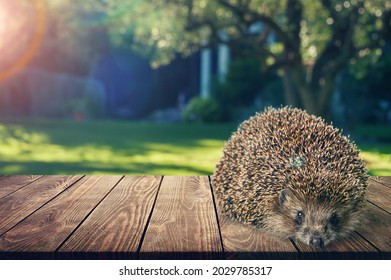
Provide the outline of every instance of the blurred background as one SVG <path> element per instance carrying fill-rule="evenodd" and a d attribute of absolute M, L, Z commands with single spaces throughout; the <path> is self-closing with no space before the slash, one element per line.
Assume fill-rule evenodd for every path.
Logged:
<path fill-rule="evenodd" d="M 176 174 L 212 174 L 223 145 L 240 122 L 269 106 L 289 105 L 305 109 L 340 128 L 355 141 L 372 175 L 391 175 L 391 0 L 214 0 L 88 0 L 80 1 L 58 0 L 0 0 L 0 174 Z"/>

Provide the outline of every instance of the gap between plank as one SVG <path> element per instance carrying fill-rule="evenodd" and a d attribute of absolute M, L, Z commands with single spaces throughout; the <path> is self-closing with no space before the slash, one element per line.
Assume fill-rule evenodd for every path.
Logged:
<path fill-rule="evenodd" d="M 374 244 L 362 235 L 356 230 L 355 229 L 355 233 L 361 237 L 363 239 L 369 244 L 374 247 L 377 251 L 381 253 L 382 251 Z"/>
<path fill-rule="evenodd" d="M 57 253 L 61 247 L 65 244 L 76 231 L 84 222 L 92 213 L 101 203 L 113 190 L 123 179 L 126 176 L 124 175 L 123 175 L 106 194 L 90 211 L 80 222 L 71 232 L 60 244 L 54 251 L 54 253 Z"/>
<path fill-rule="evenodd" d="M 212 199 L 214 207 L 216 217 L 218 228 L 220 239 L 220 240 L 222 251 L 223 256 L 225 252 L 223 241 L 221 230 L 219 218 L 217 210 L 217 207 L 215 198 L 214 193 L 210 176 L 208 176 L 209 183 L 210 189 L 212 195 Z"/>
<path fill-rule="evenodd" d="M 374 176 L 370 177 L 369 176 L 369 181 L 371 180 L 382 185 L 386 187 L 391 188 L 391 185 L 388 185 L 382 181 L 380 180 L 382 179 L 377 180 L 372 177 Z M 382 176 L 377 176 L 380 177 Z"/>
<path fill-rule="evenodd" d="M 56 195 L 54 196 L 46 202 L 29 214 L 14 225 L 8 229 L 8 230 L 1 234 L 0 233 L 0 237 L 12 229 L 25 220 L 35 213 L 43 207 L 49 203 L 64 192 L 73 186 L 85 177 L 85 175 L 82 175 L 82 176 L 67 187 Z M 36 180 L 34 182 L 41 178 L 45 177 L 43 176 L 41 177 L 40 177 Z"/>
<path fill-rule="evenodd" d="M 373 205 L 383 211 L 384 211 L 390 215 L 391 215 L 391 213 L 379 206 L 373 202 L 367 199 L 367 202 Z"/>
<path fill-rule="evenodd" d="M 7 194 L 4 196 L 0 197 L 1 199 L 6 197 L 12 194 L 25 187 L 35 182 L 44 177 L 44 175 L 39 175 L 37 178 L 30 182 L 24 185 L 8 194 Z M 1 178 L 0 176 L 0 179 L 4 179 L 5 178 Z M 3 177 L 5 177 L 4 175 Z"/>
<path fill-rule="evenodd" d="M 300 251 L 300 250 L 293 239 L 294 238 L 289 238 L 290 241 L 293 246 L 296 250 L 298 255 L 297 254 L 297 259 L 300 259 L 300 256 L 304 253 Z"/>
<path fill-rule="evenodd" d="M 141 236 L 140 240 L 136 253 L 136 255 L 139 255 L 140 253 L 143 242 L 146 235 L 147 230 L 153 213 L 157 199 L 164 177 L 164 175 L 162 175 L 159 184 L 158 189 L 157 189 L 153 204 L 152 205 L 151 210 L 147 219 L 147 221 L 145 227 Z"/>

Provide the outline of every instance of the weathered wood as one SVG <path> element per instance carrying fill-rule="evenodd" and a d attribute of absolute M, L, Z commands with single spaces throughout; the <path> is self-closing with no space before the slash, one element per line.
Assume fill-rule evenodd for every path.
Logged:
<path fill-rule="evenodd" d="M 161 178 L 157 176 L 149 176 L 139 177 L 125 176 L 118 184 L 74 233 L 59 249 L 59 252 L 65 252 L 69 253 L 76 252 L 80 252 L 111 253 L 115 252 L 136 253 L 144 230 L 155 199 Z"/>
<path fill-rule="evenodd" d="M 391 176 L 373 176 L 369 178 L 371 178 L 371 179 L 379 182 L 386 186 L 391 188 Z"/>
<path fill-rule="evenodd" d="M 145 236 L 140 253 L 157 252 L 190 252 L 196 254 L 207 254 L 203 257 L 208 257 L 208 254 L 213 255 L 222 251 L 221 243 L 209 180 L 207 176 L 182 176 L 178 177 L 164 177 L 151 218 Z"/>
<path fill-rule="evenodd" d="M 369 180 L 369 183 L 367 193 L 367 199 L 371 202 L 377 205 L 385 210 L 390 213 L 391 213 L 391 188 L 389 188 L 380 183 L 373 180 Z"/>
<path fill-rule="evenodd" d="M 368 202 L 367 212 L 364 216 L 365 219 L 362 226 L 358 231 L 364 237 L 373 244 L 380 250 L 383 252 L 391 252 L 391 214 Z"/>
<path fill-rule="evenodd" d="M 143 176 L 44 176 L 40 177 L 26 176 L 0 176 L 0 192 L 4 193 L 0 200 L 0 259 L 23 256 L 35 258 L 58 257 L 76 258 L 81 256 L 110 258 L 114 257 L 123 258 L 135 257 L 148 258 L 215 258 L 306 258 L 391 258 L 391 187 L 383 177 L 370 178 L 368 190 L 368 212 L 362 226 L 347 239 L 335 241 L 321 250 L 315 250 L 299 242 L 286 240 L 280 240 L 261 232 L 250 226 L 245 226 L 228 218 L 218 210 L 217 216 L 208 177 L 196 176 L 173 177 Z"/>
<path fill-rule="evenodd" d="M 10 176 L 6 175 L 8 176 L 1 176 L 0 179 L 0 198 L 10 194 L 10 193 L 14 192 L 23 187 L 33 182 L 43 176 L 33 175 L 22 175 Z"/>
<path fill-rule="evenodd" d="M 79 180 L 83 176 L 45 176 L 21 189 L 20 189 L 13 193 L 0 199 L 0 235 L 4 233 L 23 219 L 38 209 L 57 195 Z"/>
<path fill-rule="evenodd" d="M 242 224 L 229 218 L 223 213 L 221 212 L 221 208 L 217 206 L 224 251 L 227 257 L 236 259 L 245 258 L 252 258 L 256 259 L 263 258 L 297 258 L 297 251 L 290 241 L 291 240 L 282 240 L 266 233 L 258 230 L 252 226 Z"/>
<path fill-rule="evenodd" d="M 64 241 L 88 214 L 103 198 L 115 185 L 121 178 L 121 176 L 89 176 L 83 178 L 55 198 L 0 237 L 0 251 L 6 250 L 10 252 L 54 252 L 59 245 Z"/>

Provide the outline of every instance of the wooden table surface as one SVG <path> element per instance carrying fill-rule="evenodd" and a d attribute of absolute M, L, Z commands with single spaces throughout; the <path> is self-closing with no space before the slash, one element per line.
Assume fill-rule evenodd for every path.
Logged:
<path fill-rule="evenodd" d="M 314 251 L 309 247 L 292 240 L 278 240 L 251 227 L 242 225 L 225 217 L 219 210 L 215 202 L 209 176 L 91 176 L 73 175 L 69 176 L 0 176 L 0 259 L 64 259 L 194 259 L 326 259 L 330 258 L 357 259 L 391 259 L 391 177 L 371 177 L 368 192 L 368 210 L 362 227 L 345 240 L 336 241 L 320 251 Z"/>

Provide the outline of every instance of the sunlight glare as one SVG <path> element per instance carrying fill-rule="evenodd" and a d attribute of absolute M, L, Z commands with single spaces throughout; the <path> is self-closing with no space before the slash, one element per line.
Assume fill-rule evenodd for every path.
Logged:
<path fill-rule="evenodd" d="M 41 43 L 45 32 L 46 16 L 46 5 L 45 0 L 40 0 L 28 1 L 26 0 L 14 2 L 0 0 L 0 49 L 2 56 L 0 62 L 0 82 L 8 78 L 26 67 L 36 53 Z"/>
<path fill-rule="evenodd" d="M 3 10 L 1 6 L 0 7 L 0 51 L 3 48 L 4 44 L 5 28 L 5 15 Z M 1 5 L 1 1 L 0 3 Z"/>

